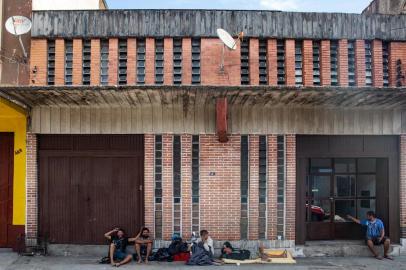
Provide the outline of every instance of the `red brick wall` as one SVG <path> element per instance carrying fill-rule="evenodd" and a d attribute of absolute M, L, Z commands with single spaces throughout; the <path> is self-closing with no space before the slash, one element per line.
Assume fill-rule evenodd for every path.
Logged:
<path fill-rule="evenodd" d="M 304 86 L 312 86 L 313 84 L 313 44 L 312 40 L 303 40 L 303 48 L 302 52 L 303 58 L 303 82 Z"/>
<path fill-rule="evenodd" d="M 173 39 L 171 38 L 165 38 L 164 41 L 164 84 L 168 85 L 172 85 L 173 83 Z"/>
<path fill-rule="evenodd" d="M 268 138 L 268 199 L 267 205 L 268 209 L 268 219 L 267 238 L 270 240 L 277 240 L 277 135 L 269 135 Z"/>
<path fill-rule="evenodd" d="M 259 42 L 258 38 L 251 38 L 249 42 L 249 69 L 250 85 L 259 85 Z"/>
<path fill-rule="evenodd" d="M 221 58 L 223 46 L 221 42 L 217 39 L 209 38 L 201 38 L 201 85 L 241 85 L 241 77 L 240 70 L 241 72 L 240 49 L 239 45 L 236 50 L 232 51 L 228 49 L 225 49 L 224 66 L 224 72 L 220 71 Z"/>
<path fill-rule="evenodd" d="M 27 147 L 26 176 L 26 197 L 27 195 L 26 201 L 27 203 L 26 208 L 26 243 L 30 246 L 32 239 L 34 242 L 37 237 L 38 227 L 38 195 L 37 162 L 37 139 L 36 135 L 31 133 L 27 133 Z"/>
<path fill-rule="evenodd" d="M 248 215 L 249 219 L 248 238 L 250 240 L 254 240 L 258 239 L 259 207 L 259 135 L 250 135 L 249 138 L 249 194 Z"/>
<path fill-rule="evenodd" d="M 145 67 L 145 84 L 154 84 L 155 82 L 155 40 L 152 38 L 147 38 L 146 41 L 146 53 L 145 58 L 146 56 Z"/>
<path fill-rule="evenodd" d="M 365 62 L 365 41 L 363 40 L 356 40 L 355 45 L 355 63 L 356 67 L 355 74 L 356 85 L 360 87 L 361 87 L 365 86 L 366 78 L 366 74 L 365 67 L 366 69 Z"/>
<path fill-rule="evenodd" d="M 73 85 L 82 85 L 82 72 L 83 60 L 82 62 L 83 56 L 83 52 L 82 54 L 83 49 L 82 40 L 80 39 L 74 39 L 73 42 L 73 76 L 72 81 L 73 79 Z"/>
<path fill-rule="evenodd" d="M 173 229 L 173 174 L 173 135 L 162 135 L 162 156 L 163 154 L 162 167 L 163 172 L 162 175 L 162 180 L 163 194 L 162 198 L 163 204 L 162 234 L 164 240 L 170 240 L 172 235 Z"/>
<path fill-rule="evenodd" d="M 382 87 L 383 85 L 383 58 L 382 45 L 382 41 L 380 40 L 373 40 L 372 45 L 372 63 L 373 69 L 372 76 L 373 86 L 378 87 Z"/>
<path fill-rule="evenodd" d="M 100 40 L 98 39 L 92 39 L 91 42 L 91 85 L 99 85 L 100 83 L 100 59 L 101 55 L 100 48 Z"/>
<path fill-rule="evenodd" d="M 181 135 L 181 142 L 182 160 L 181 167 L 182 172 L 181 183 L 182 205 L 182 234 L 184 239 L 189 239 L 191 235 L 192 231 L 192 184 L 192 135 Z"/>
<path fill-rule="evenodd" d="M 192 47 L 191 38 L 183 38 L 182 43 L 182 84 L 186 85 L 190 85 L 192 81 L 192 72 L 191 74 L 192 68 Z"/>
<path fill-rule="evenodd" d="M 286 85 L 289 86 L 294 86 L 295 84 L 295 40 L 289 39 L 285 41 L 285 69 Z"/>
<path fill-rule="evenodd" d="M 401 232 L 405 232 L 401 236 L 401 238 L 406 238 L 406 134 L 402 134 L 400 137 L 400 222 Z"/>
<path fill-rule="evenodd" d="M 43 39 L 31 39 L 31 49 L 30 56 L 31 54 L 30 65 L 30 85 L 47 85 L 47 40 Z M 32 71 L 36 68 L 36 72 Z"/>
<path fill-rule="evenodd" d="M 137 59 L 136 55 L 137 51 L 137 40 L 134 38 L 129 38 L 127 42 L 127 84 L 130 85 L 135 85 L 136 83 L 136 63 Z"/>
<path fill-rule="evenodd" d="M 331 61 L 330 40 L 322 40 L 320 44 L 320 74 L 321 86 L 330 86 L 331 84 Z"/>
<path fill-rule="evenodd" d="M 268 69 L 268 84 L 273 86 L 277 85 L 277 40 L 275 39 L 269 39 L 268 42 L 267 55 L 268 61 L 267 65 Z"/>
<path fill-rule="evenodd" d="M 144 220 L 145 226 L 151 230 L 151 234 L 154 236 L 155 226 L 154 216 L 155 218 L 154 209 L 154 153 L 155 135 L 151 134 L 145 134 L 144 137 L 144 207 L 145 211 Z"/>
<path fill-rule="evenodd" d="M 118 83 L 118 39 L 116 38 L 113 38 L 109 39 L 109 75 L 108 77 L 109 81 L 109 85 L 117 85 Z"/>
<path fill-rule="evenodd" d="M 63 85 L 65 84 L 65 80 L 64 76 L 65 72 L 65 43 L 63 39 L 56 39 L 55 42 L 55 85 Z"/>
<path fill-rule="evenodd" d="M 287 240 L 295 240 L 295 236 L 296 208 L 296 135 L 286 135 L 286 148 L 285 152 L 286 158 L 286 173 L 285 208 L 286 217 L 285 218 L 285 230 L 286 234 L 285 236 Z"/>
<path fill-rule="evenodd" d="M 390 86 L 395 87 L 396 87 L 397 76 L 396 63 L 399 58 L 402 62 L 402 69 L 403 75 L 406 75 L 406 42 L 392 42 L 390 43 L 389 54 L 389 77 Z"/>
<path fill-rule="evenodd" d="M 338 81 L 340 86 L 348 86 L 348 41 L 345 39 L 341 40 L 339 40 L 338 57 L 339 58 L 338 62 Z"/>

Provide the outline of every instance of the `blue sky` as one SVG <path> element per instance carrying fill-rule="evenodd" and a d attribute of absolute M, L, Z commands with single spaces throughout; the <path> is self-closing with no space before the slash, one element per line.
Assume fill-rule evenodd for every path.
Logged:
<path fill-rule="evenodd" d="M 107 0 L 110 9 L 116 9 L 258 9 L 273 10 L 296 11 L 332 12 L 361 13 L 364 8 L 367 7 L 371 0 Z"/>

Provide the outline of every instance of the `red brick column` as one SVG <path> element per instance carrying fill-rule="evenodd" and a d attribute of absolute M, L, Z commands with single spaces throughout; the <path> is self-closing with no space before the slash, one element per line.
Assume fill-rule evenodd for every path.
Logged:
<path fill-rule="evenodd" d="M 182 234 L 184 239 L 189 239 L 191 235 L 192 231 L 192 135 L 182 135 L 181 137 L 182 155 L 181 159 L 182 181 L 181 189 L 182 199 Z"/>
<path fill-rule="evenodd" d="M 259 85 L 259 42 L 258 38 L 250 38 L 249 43 L 249 69 L 250 85 Z"/>
<path fill-rule="evenodd" d="M 372 45 L 372 76 L 373 86 L 378 87 L 383 87 L 383 60 L 382 41 L 380 40 L 373 40 Z"/>
<path fill-rule="evenodd" d="M 30 65 L 30 85 L 46 85 L 47 83 L 47 39 L 31 39 L 31 51 L 30 56 L 31 54 Z M 36 72 L 32 71 L 36 70 Z"/>
<path fill-rule="evenodd" d="M 268 138 L 268 196 L 268 200 L 267 204 L 268 210 L 267 212 L 268 218 L 267 238 L 270 240 L 277 240 L 277 135 L 269 135 Z"/>
<path fill-rule="evenodd" d="M 182 41 L 182 84 L 185 85 L 190 85 L 192 82 L 192 43 L 191 38 L 183 38 Z"/>
<path fill-rule="evenodd" d="M 365 86 L 366 78 L 366 73 L 365 68 L 366 70 L 365 61 L 365 41 L 363 40 L 356 40 L 355 45 L 355 75 L 356 85 L 360 87 L 361 87 Z"/>
<path fill-rule="evenodd" d="M 401 234 L 401 238 L 406 238 L 406 134 L 402 134 L 400 137 L 400 192 L 400 220 Z"/>
<path fill-rule="evenodd" d="M 73 39 L 73 72 L 72 81 L 73 85 L 82 85 L 83 81 L 82 77 L 83 55 L 83 50 L 82 39 Z"/>
<path fill-rule="evenodd" d="M 288 38 L 285 42 L 285 67 L 286 85 L 289 86 L 295 86 L 295 40 L 289 39 Z"/>
<path fill-rule="evenodd" d="M 330 40 L 322 40 L 320 44 L 320 74 L 321 86 L 330 86 L 331 84 L 331 57 Z"/>
<path fill-rule="evenodd" d="M 269 39 L 268 41 L 267 52 L 267 56 L 268 60 L 267 64 L 268 70 L 268 84 L 271 85 L 276 86 L 277 84 L 277 40 L 275 39 Z"/>
<path fill-rule="evenodd" d="M 145 74 L 145 84 L 155 84 L 155 40 L 152 38 L 146 38 L 146 49 Z"/>
<path fill-rule="evenodd" d="M 172 85 L 173 83 L 173 39 L 171 38 L 165 38 L 164 41 L 164 84 L 167 85 Z"/>
<path fill-rule="evenodd" d="M 37 138 L 36 134 L 31 133 L 27 133 L 26 166 L 27 173 L 26 176 L 26 216 L 26 242 L 27 246 L 31 246 L 35 245 L 37 240 L 38 234 L 38 182 L 37 159 Z"/>
<path fill-rule="evenodd" d="M 130 85 L 135 85 L 136 83 L 136 64 L 137 58 L 136 60 L 137 50 L 137 42 L 136 38 L 129 38 L 127 41 L 127 84 Z"/>
<path fill-rule="evenodd" d="M 406 66 L 406 43 L 404 42 L 392 42 L 390 43 L 389 52 L 389 76 L 390 86 L 392 87 L 396 87 L 397 75 L 397 70 L 396 68 L 398 59 L 399 60 L 401 60 L 402 64 L 402 72 L 404 76 L 406 72 L 404 67 Z"/>
<path fill-rule="evenodd" d="M 100 62 L 101 54 L 100 49 L 101 51 L 100 43 L 100 39 L 92 39 L 91 42 L 91 85 L 100 85 Z"/>
<path fill-rule="evenodd" d="M 259 136 L 255 135 L 250 135 L 249 138 L 249 199 L 248 216 L 249 220 L 248 237 L 249 240 L 258 240 L 259 212 Z"/>
<path fill-rule="evenodd" d="M 154 154 L 155 136 L 152 134 L 145 134 L 144 137 L 144 205 L 145 213 L 144 220 L 145 226 L 151 230 L 151 234 L 154 235 L 155 227 L 155 223 L 154 218 L 155 214 L 154 203 L 154 185 L 155 181 L 154 176 L 154 167 L 155 163 L 154 158 Z"/>
<path fill-rule="evenodd" d="M 303 82 L 304 86 L 313 86 L 313 45 L 312 40 L 303 40 L 303 49 L 302 53 L 303 57 Z"/>
<path fill-rule="evenodd" d="M 286 135 L 286 148 L 285 152 L 286 156 L 286 175 L 285 206 L 285 210 L 286 214 L 285 219 L 285 236 L 287 240 L 295 240 L 296 203 L 296 135 Z"/>
<path fill-rule="evenodd" d="M 338 81 L 340 86 L 348 86 L 348 40 L 344 39 L 343 40 L 339 40 L 338 57 L 339 57 L 338 64 L 339 65 L 338 70 Z"/>
<path fill-rule="evenodd" d="M 113 38 L 109 39 L 109 77 L 108 75 L 109 81 L 109 85 L 117 85 L 118 83 L 118 39 L 116 38 Z"/>
<path fill-rule="evenodd" d="M 65 44 L 64 39 L 56 39 L 55 42 L 55 85 L 64 85 L 65 83 L 65 55 Z"/>
<path fill-rule="evenodd" d="M 163 171 L 162 178 L 163 194 L 162 198 L 163 204 L 163 217 L 162 221 L 163 223 L 162 234 L 164 240 L 170 240 L 173 232 L 173 135 L 162 135 L 163 153 Z"/>

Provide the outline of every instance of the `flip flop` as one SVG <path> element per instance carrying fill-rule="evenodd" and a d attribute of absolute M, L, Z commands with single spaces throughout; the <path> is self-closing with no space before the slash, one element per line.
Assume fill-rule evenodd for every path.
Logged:
<path fill-rule="evenodd" d="M 384 258 L 390 260 L 394 260 L 392 257 L 388 256 L 384 256 Z"/>

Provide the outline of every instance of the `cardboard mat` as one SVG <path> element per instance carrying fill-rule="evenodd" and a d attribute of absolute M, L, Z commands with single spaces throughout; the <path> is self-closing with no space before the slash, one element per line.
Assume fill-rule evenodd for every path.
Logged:
<path fill-rule="evenodd" d="M 268 260 L 263 260 L 260 258 L 256 259 L 244 260 L 243 261 L 239 260 L 223 259 L 224 263 L 229 264 L 238 264 L 236 265 L 245 264 L 295 264 L 296 262 L 293 258 L 290 252 L 285 250 L 264 250 L 264 253 L 270 257 Z"/>

